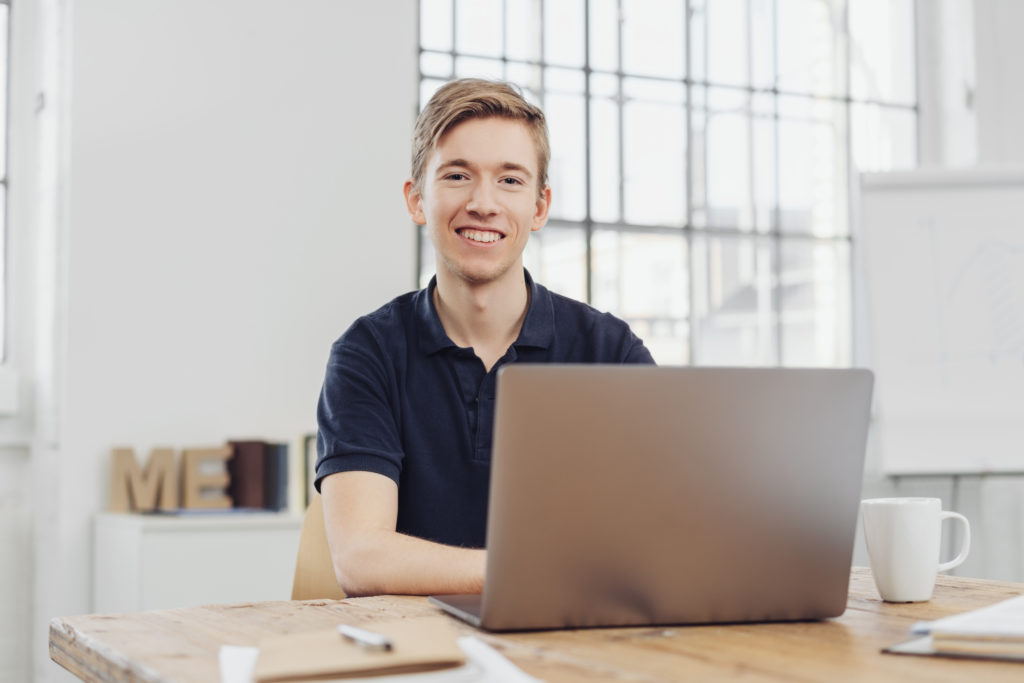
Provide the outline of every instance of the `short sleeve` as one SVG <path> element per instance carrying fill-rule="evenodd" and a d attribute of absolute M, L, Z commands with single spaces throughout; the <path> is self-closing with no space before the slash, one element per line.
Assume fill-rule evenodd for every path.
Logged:
<path fill-rule="evenodd" d="M 356 322 L 331 348 L 317 410 L 318 432 L 318 453 L 315 482 L 318 492 L 324 476 L 345 471 L 369 471 L 385 475 L 398 483 L 404 457 L 399 430 L 397 387 L 394 367 L 369 325 L 363 320 Z"/>
<path fill-rule="evenodd" d="M 602 349 L 593 360 L 594 362 L 632 364 L 656 364 L 650 352 L 641 339 L 634 333 L 626 322 L 608 312 L 596 315 L 590 334 L 598 337 L 598 348 Z"/>
<path fill-rule="evenodd" d="M 650 352 L 639 337 L 631 332 L 629 334 L 632 342 L 623 361 L 624 364 L 656 364 Z"/>

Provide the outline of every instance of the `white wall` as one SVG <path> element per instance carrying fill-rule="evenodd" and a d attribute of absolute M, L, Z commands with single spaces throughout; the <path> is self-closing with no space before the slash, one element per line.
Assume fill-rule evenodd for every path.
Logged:
<path fill-rule="evenodd" d="M 49 618 L 91 611 L 91 517 L 106 504 L 109 449 L 121 443 L 137 448 L 215 444 L 232 437 L 293 438 L 315 426 L 315 402 L 329 345 L 355 317 L 414 287 L 415 232 L 401 203 L 416 96 L 416 0 L 358 3 L 336 1 L 206 0 L 46 0 L 30 33 L 46 33 L 52 49 L 26 48 L 22 57 L 31 96 L 12 102 L 13 116 L 28 119 L 21 138 L 31 140 L 33 187 L 22 186 L 37 208 L 12 224 L 15 258 L 23 276 L 11 295 L 31 310 L 14 331 L 23 352 L 22 438 L 0 454 L 3 561 L 0 565 L 0 595 L 34 595 L 32 631 L 25 633 L 26 614 L 0 614 L 0 680 L 63 679 L 46 652 Z M 43 89 L 46 105 L 37 117 L 32 115 L 36 91 Z M 8 649 L 8 633 L 23 632 Z"/>
<path fill-rule="evenodd" d="M 32 615 L 29 589 L 32 583 L 30 555 L 31 549 L 30 503 L 24 483 L 28 478 L 28 448 L 4 446 L 0 448 L 0 603 L 3 607 L 0 617 L 0 681 L 29 681 L 30 661 L 27 653 L 31 643 L 26 625 L 31 623 Z"/>
<path fill-rule="evenodd" d="M 1020 64 L 1024 64 L 1024 41 L 1021 36 L 1024 29 L 1024 4 L 1018 0 L 973 0 L 977 79 L 976 105 L 978 128 L 978 162 L 982 164 L 1024 163 L 1024 99 L 1024 90 L 1021 86 Z"/>

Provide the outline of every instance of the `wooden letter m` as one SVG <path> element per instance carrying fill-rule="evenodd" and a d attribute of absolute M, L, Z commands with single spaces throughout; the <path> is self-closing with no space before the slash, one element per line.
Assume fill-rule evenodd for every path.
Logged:
<path fill-rule="evenodd" d="M 162 510 L 174 510 L 179 507 L 178 478 L 175 468 L 174 450 L 170 449 L 153 449 L 144 471 L 140 470 L 132 449 L 124 448 L 114 448 L 112 455 L 110 489 L 110 510 L 114 512 L 147 512 L 158 508 Z"/>

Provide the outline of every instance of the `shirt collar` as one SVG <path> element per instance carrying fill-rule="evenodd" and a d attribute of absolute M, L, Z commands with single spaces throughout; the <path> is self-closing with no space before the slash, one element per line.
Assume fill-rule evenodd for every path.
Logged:
<path fill-rule="evenodd" d="M 436 287 L 436 274 L 430 281 L 427 287 L 418 291 L 414 296 L 414 308 L 418 331 L 418 344 L 420 351 L 426 355 L 435 353 L 445 348 L 456 346 L 447 335 L 441 322 L 434 303 L 433 294 Z"/>
<path fill-rule="evenodd" d="M 530 293 L 530 302 L 524 322 L 514 346 L 526 346 L 542 348 L 548 348 L 552 342 L 554 322 L 553 305 L 551 294 L 547 289 L 535 282 L 529 272 L 524 267 L 524 274 L 526 285 Z M 436 285 L 436 274 L 426 288 L 419 291 L 414 295 L 414 308 L 418 330 L 418 345 L 421 352 L 427 355 L 455 346 L 444 330 L 435 306 L 433 295 Z"/>
<path fill-rule="evenodd" d="M 518 337 L 514 344 L 516 346 L 528 346 L 540 348 L 548 348 L 553 340 L 554 332 L 554 318 L 552 297 L 550 291 L 535 282 L 529 272 L 524 268 L 525 281 L 530 293 L 530 302 L 528 310 Z"/>

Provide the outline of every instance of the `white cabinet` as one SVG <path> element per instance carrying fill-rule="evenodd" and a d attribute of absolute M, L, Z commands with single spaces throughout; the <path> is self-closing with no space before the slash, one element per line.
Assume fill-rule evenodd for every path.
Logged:
<path fill-rule="evenodd" d="M 230 603 L 289 599 L 290 595 L 301 526 L 300 517 L 269 513 L 242 513 L 159 515 L 100 513 L 95 520 L 93 611 L 100 613 L 126 612 L 218 603 Z"/>

